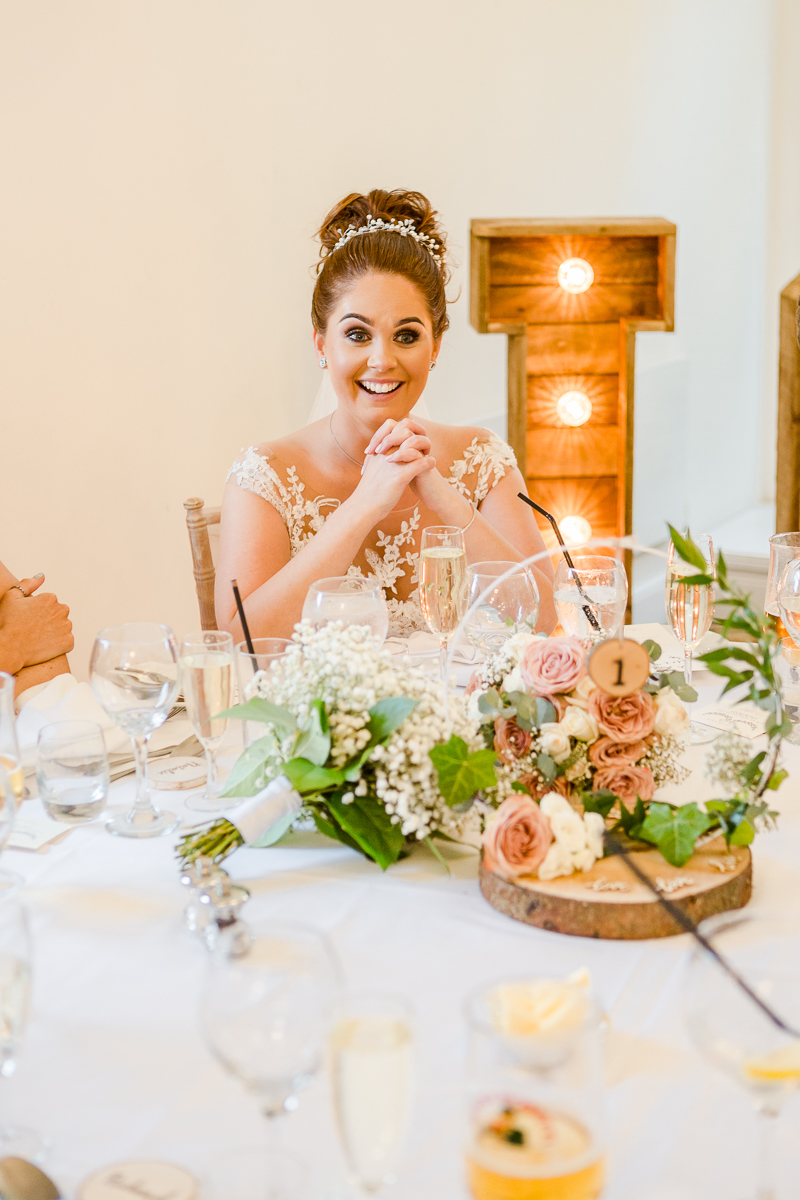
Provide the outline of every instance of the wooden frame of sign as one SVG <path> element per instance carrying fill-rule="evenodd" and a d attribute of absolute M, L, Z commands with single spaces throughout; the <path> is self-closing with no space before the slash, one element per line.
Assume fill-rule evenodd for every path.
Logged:
<path fill-rule="evenodd" d="M 470 322 L 478 332 L 508 335 L 508 437 L 531 495 L 560 521 L 569 514 L 588 519 L 595 537 L 622 536 L 632 532 L 635 333 L 639 331 L 673 330 L 676 226 L 663 218 L 536 219 L 474 219 L 471 224 Z M 558 283 L 559 266 L 570 257 L 587 261 L 595 272 L 591 286 L 576 295 L 566 291 Z M 589 420 L 575 428 L 564 424 L 555 411 L 559 399 L 566 391 L 580 391 L 591 401 Z M 551 529 L 543 522 L 542 531 L 548 546 L 555 545 Z"/>
<path fill-rule="evenodd" d="M 800 326 L 798 322 L 800 295 L 800 274 L 782 290 L 780 301 L 780 330 L 777 438 L 776 521 L 776 532 L 780 533 L 800 530 L 800 344 Z"/>

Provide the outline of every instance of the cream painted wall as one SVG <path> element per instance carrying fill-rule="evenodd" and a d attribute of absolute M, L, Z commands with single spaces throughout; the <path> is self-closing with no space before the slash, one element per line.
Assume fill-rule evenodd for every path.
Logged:
<path fill-rule="evenodd" d="M 104 623 L 159 618 L 183 632 L 198 624 L 181 503 L 188 494 L 219 500 L 227 467 L 241 445 L 286 432 L 305 418 L 318 383 L 308 324 L 314 228 L 332 201 L 350 189 L 402 185 L 423 189 L 441 209 L 458 259 L 451 330 L 429 395 L 442 418 L 465 421 L 504 407 L 505 339 L 474 334 L 467 324 L 467 233 L 473 215 L 664 214 L 679 223 L 678 332 L 640 338 L 640 427 L 668 431 L 670 443 L 658 439 L 661 472 L 677 454 L 696 522 L 715 521 L 757 498 L 772 47 L 771 3 L 756 0 L 494 0 L 415 0 L 352 10 L 310 0 L 5 0 L 0 7 L 0 162 L 0 384 L 2 388 L 1 557 L 19 574 L 47 570 L 49 584 L 72 605 L 77 635 L 74 670 L 84 675 L 93 632 Z M 682 487 L 661 483 L 658 495 L 659 520 L 687 501 Z"/>

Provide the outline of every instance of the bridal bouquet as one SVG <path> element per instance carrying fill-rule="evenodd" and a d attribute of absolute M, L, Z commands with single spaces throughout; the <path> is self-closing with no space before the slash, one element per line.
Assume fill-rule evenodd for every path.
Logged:
<path fill-rule="evenodd" d="M 239 758 L 228 780 L 225 796 L 249 798 L 209 829 L 183 838 L 178 854 L 186 862 L 203 853 L 218 860 L 242 844 L 261 846 L 273 844 L 299 816 L 310 817 L 322 833 L 358 850 L 385 868 L 402 856 L 407 843 L 424 840 L 436 854 L 431 838 L 461 839 L 471 832 L 479 835 L 487 807 L 479 797 L 496 786 L 495 752 L 486 746 L 478 723 L 468 716 L 464 700 L 456 695 L 443 696 L 441 685 L 384 653 L 367 627 L 330 624 L 316 630 L 305 621 L 296 627 L 293 644 L 268 674 L 255 674 L 246 702 L 224 714 L 264 724 L 264 735 Z"/>

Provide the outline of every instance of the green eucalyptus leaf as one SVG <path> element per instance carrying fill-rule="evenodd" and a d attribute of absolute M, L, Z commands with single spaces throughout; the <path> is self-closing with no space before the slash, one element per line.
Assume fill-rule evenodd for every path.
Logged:
<path fill-rule="evenodd" d="M 537 756 L 537 766 L 544 778 L 548 785 L 556 778 L 557 772 L 557 764 L 550 755 L 543 752 Z"/>
<path fill-rule="evenodd" d="M 641 644 L 647 651 L 651 662 L 655 662 L 661 657 L 662 649 L 653 639 L 647 639 Z"/>
<path fill-rule="evenodd" d="M 379 701 L 369 709 L 370 717 L 368 726 L 373 746 L 386 741 L 402 724 L 418 705 L 419 701 L 405 696 L 393 696 Z"/>
<path fill-rule="evenodd" d="M 774 721 L 768 721 L 766 725 L 766 735 L 771 739 L 778 736 L 785 737 L 791 733 L 792 729 L 792 724 L 788 717 L 784 717 L 780 724 Z"/>
<path fill-rule="evenodd" d="M 265 699 L 259 697 L 255 697 L 243 704 L 237 705 L 218 714 L 218 718 L 236 718 L 273 725 L 281 737 L 290 735 L 296 731 L 296 719 L 288 709 L 276 705 Z"/>
<path fill-rule="evenodd" d="M 553 722 L 557 720 L 557 712 L 552 702 L 543 697 L 537 696 L 531 696 L 523 692 L 516 691 L 509 694 L 509 699 L 516 709 L 517 715 L 517 723 L 529 732 L 547 722 Z"/>
<path fill-rule="evenodd" d="M 687 564 L 695 567 L 699 572 L 706 573 L 707 564 L 701 551 L 691 538 L 689 533 L 685 536 L 681 535 L 674 527 L 668 524 L 672 542 L 680 558 Z"/>
<path fill-rule="evenodd" d="M 502 713 L 502 701 L 499 693 L 496 688 L 490 688 L 487 692 L 482 694 L 479 698 L 478 703 L 478 711 L 489 720 L 493 720 Z"/>
<path fill-rule="evenodd" d="M 709 817 L 699 809 L 694 802 L 676 808 L 664 803 L 651 803 L 648 814 L 639 831 L 639 836 L 643 839 L 655 844 L 666 860 L 676 867 L 682 867 L 692 855 L 697 838 L 709 828 L 711 824 Z"/>

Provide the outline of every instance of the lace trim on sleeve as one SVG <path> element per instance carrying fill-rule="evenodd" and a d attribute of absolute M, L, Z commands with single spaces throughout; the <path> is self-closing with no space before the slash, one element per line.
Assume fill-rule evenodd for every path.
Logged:
<path fill-rule="evenodd" d="M 277 457 L 268 451 L 266 455 L 259 453 L 256 447 L 251 446 L 235 461 L 228 474 L 227 479 L 234 477 L 239 486 L 260 496 L 273 506 L 280 516 L 289 534 L 292 558 L 322 528 L 326 516 L 339 506 L 340 501 L 335 498 L 316 496 L 313 500 L 305 497 L 305 485 L 299 477 L 294 466 L 288 467 L 285 485 L 276 471 L 268 462 Z M 323 508 L 330 511 L 323 514 Z"/>
<path fill-rule="evenodd" d="M 517 466 L 515 454 L 509 445 L 491 431 L 485 431 L 485 438 L 477 436 L 465 450 L 462 458 L 454 461 L 450 471 L 450 481 L 460 493 L 469 499 L 477 506 L 485 499 L 489 492 L 506 474 L 511 469 Z M 477 473 L 474 485 L 471 489 L 465 478 Z"/>
<path fill-rule="evenodd" d="M 289 495 L 276 471 L 269 464 L 269 459 L 275 456 L 270 454 L 260 454 L 255 446 L 250 446 L 244 452 L 232 465 L 226 478 L 227 483 L 233 476 L 240 487 L 260 496 L 273 506 L 279 514 L 288 530 L 290 523 L 291 503 Z"/>

